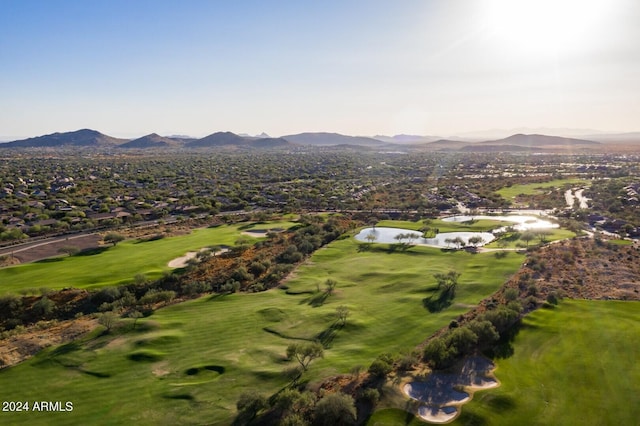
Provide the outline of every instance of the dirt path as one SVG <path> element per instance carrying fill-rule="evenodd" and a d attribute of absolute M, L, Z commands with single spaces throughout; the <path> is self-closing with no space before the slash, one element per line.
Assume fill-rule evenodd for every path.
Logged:
<path fill-rule="evenodd" d="M 82 234 L 63 237 L 57 237 L 37 242 L 28 243 L 21 245 L 7 247 L 0 249 L 0 256 L 12 256 L 20 261 L 20 263 L 26 263 L 36 261 L 55 256 L 62 255 L 59 251 L 62 247 L 74 247 L 80 250 L 99 247 L 102 237 L 98 234 Z"/>
<path fill-rule="evenodd" d="M 80 318 L 72 320 L 52 323 L 47 329 L 37 325 L 31 326 L 24 332 L 0 341 L 0 368 L 5 368 L 19 363 L 31 357 L 43 349 L 50 346 L 62 344 L 72 341 L 92 330 L 97 326 L 97 319 Z"/>

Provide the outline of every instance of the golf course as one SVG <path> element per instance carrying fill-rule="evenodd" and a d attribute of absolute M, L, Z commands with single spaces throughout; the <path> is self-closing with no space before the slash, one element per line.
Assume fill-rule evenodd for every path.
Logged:
<path fill-rule="evenodd" d="M 525 262 L 525 254 L 514 250 L 492 251 L 438 249 L 434 247 L 357 242 L 358 228 L 316 251 L 277 287 L 263 292 L 212 294 L 159 309 L 144 318 L 121 318 L 108 329 L 99 324 L 90 334 L 64 345 L 49 347 L 28 360 L 0 372 L 1 400 L 29 403 L 46 400 L 72 404 L 73 410 L 50 412 L 39 410 L 0 413 L 1 424 L 96 424 L 108 419 L 109 424 L 232 424 L 237 414 L 236 404 L 244 391 L 254 390 L 268 398 L 290 385 L 297 363 L 286 355 L 289 344 L 316 341 L 322 343 L 323 353 L 303 370 L 298 382 L 312 387 L 329 378 L 366 370 L 379 355 L 405 356 L 414 353 L 418 345 L 498 290 Z M 461 425 L 560 424 L 633 424 L 640 412 L 629 405 L 630 395 L 637 393 L 640 323 L 637 302 L 563 300 L 558 306 L 540 309 L 525 317 L 511 345 L 510 356 L 494 359 L 499 387 L 477 391 L 452 423 Z M 167 271 L 169 260 L 202 247 L 233 245 L 243 232 L 293 228 L 297 222 L 281 221 L 197 229 L 188 234 L 149 241 L 128 240 L 88 256 L 78 255 L 2 269 L 3 292 L 18 292 L 26 286 L 56 288 L 66 287 L 97 288 L 130 282 L 137 273 L 154 279 Z M 403 408 L 403 397 L 385 398 L 384 388 L 379 405 L 367 421 L 369 425 L 426 424 Z M 428 300 L 438 292 L 436 275 L 452 271 L 460 274 L 454 300 L 439 310 L 428 309 Z M 473 223 L 436 221 L 429 223 L 443 231 L 488 231 L 504 224 L 483 218 Z M 381 221 L 376 225 L 418 230 L 423 223 L 400 221 Z M 65 282 L 45 279 L 65 273 Z"/>
<path fill-rule="evenodd" d="M 516 424 L 557 425 L 611 425 L 636 424 L 640 414 L 640 407 L 634 403 L 640 377 L 637 361 L 640 357 L 640 310 L 637 302 L 566 300 L 555 308 L 538 310 L 526 317 L 513 343 L 513 355 L 505 359 L 497 359 L 495 375 L 500 382 L 499 387 L 475 393 L 473 399 L 462 407 L 462 413 L 451 425 L 512 425 Z M 417 418 L 407 420 L 407 411 L 395 408 L 378 410 L 369 420 L 369 425 L 425 424 Z"/>
<path fill-rule="evenodd" d="M 267 224 L 256 223 L 251 225 L 227 225 L 210 228 L 198 228 L 185 235 L 153 239 L 134 239 L 121 242 L 116 245 L 107 244 L 97 249 L 79 253 L 72 256 L 60 256 L 32 263 L 0 269 L 0 293 L 36 292 L 40 289 L 85 288 L 90 289 L 131 283 L 136 275 L 141 274 L 151 280 L 160 278 L 163 273 L 171 269 L 167 264 L 173 259 L 179 257 L 190 251 L 197 251 L 205 247 L 228 246 L 234 245 L 237 240 L 246 230 L 287 229 L 297 224 L 293 222 L 284 220 L 271 222 Z"/>
<path fill-rule="evenodd" d="M 268 396 L 287 385 L 290 380 L 283 373 L 295 366 L 286 357 L 286 348 L 291 342 L 318 339 L 325 345 L 324 357 L 313 362 L 301 380 L 310 382 L 338 374 L 347 374 L 355 367 L 366 369 L 377 356 L 384 353 L 410 353 L 420 342 L 495 291 L 519 268 L 525 256 L 513 252 L 499 259 L 491 253 L 473 253 L 421 247 L 392 252 L 383 244 L 365 248 L 351 237 L 334 242 L 319 250 L 279 288 L 253 294 L 211 295 L 165 308 L 137 321 L 125 319 L 108 334 L 101 325 L 90 335 L 78 341 L 43 351 L 28 361 L 0 373 L 3 385 L 0 390 L 3 400 L 35 401 L 47 394 L 47 399 L 73 402 L 74 411 L 62 413 L 2 413 L 9 423 L 52 424 L 88 424 L 107 417 L 115 423 L 170 424 L 178 421 L 182 424 L 229 424 L 235 416 L 235 403 L 243 390 L 256 389 Z M 449 308 L 433 314 L 424 307 L 423 301 L 437 290 L 433 274 L 455 270 L 461 274 L 456 298 Z M 337 326 L 337 306 L 347 306 L 349 314 L 343 326 Z M 337 283 L 330 295 L 323 289 L 327 278 Z M 221 227 L 216 231 L 231 234 L 234 229 Z M 115 249 L 127 249 L 129 243 L 120 243 Z M 110 251 L 92 257 L 98 260 Z M 157 265 L 165 264 L 168 259 L 162 259 Z M 181 247 L 181 251 L 199 246 Z"/>

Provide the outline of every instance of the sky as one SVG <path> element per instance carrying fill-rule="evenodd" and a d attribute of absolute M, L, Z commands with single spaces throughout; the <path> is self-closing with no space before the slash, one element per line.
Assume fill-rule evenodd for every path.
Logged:
<path fill-rule="evenodd" d="M 322 1 L 112 0 L 0 0 L 0 138 L 9 139 L 89 128 L 117 137 L 136 137 L 148 134 L 204 136 L 219 131 L 277 136 L 322 130 L 352 135 L 411 134 L 448 136 L 481 130 L 526 127 L 594 129 L 612 132 L 640 131 L 640 1 L 634 0 L 329 0 Z"/>

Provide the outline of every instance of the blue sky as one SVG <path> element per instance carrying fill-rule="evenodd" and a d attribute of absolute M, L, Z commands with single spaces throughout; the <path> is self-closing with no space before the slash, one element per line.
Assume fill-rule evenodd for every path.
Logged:
<path fill-rule="evenodd" d="M 279 135 L 309 131 L 326 131 L 357 135 L 411 133 L 449 135 L 490 128 L 561 127 L 625 131 L 640 130 L 640 2 L 633 0 L 506 0 L 322 1 L 126 1 L 0 0 L 0 136 L 5 138 L 30 136 L 89 127 L 114 136 L 133 137 L 149 133 L 203 135 L 222 130 Z"/>

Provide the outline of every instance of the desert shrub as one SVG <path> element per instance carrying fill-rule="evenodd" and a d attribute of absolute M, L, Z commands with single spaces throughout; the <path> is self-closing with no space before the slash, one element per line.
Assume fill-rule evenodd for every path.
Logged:
<path fill-rule="evenodd" d="M 547 302 L 552 305 L 557 305 L 559 301 L 558 302 L 558 297 L 556 293 L 555 292 L 551 292 L 547 295 L 546 300 Z"/>
<path fill-rule="evenodd" d="M 100 306 L 101 304 L 106 302 L 109 303 L 113 302 L 121 296 L 121 292 L 119 288 L 115 287 L 105 287 L 96 293 L 92 295 L 91 300 L 95 305 Z"/>
<path fill-rule="evenodd" d="M 250 390 L 242 393 L 239 398 L 236 404 L 237 409 L 240 413 L 240 416 L 246 419 L 253 419 L 257 413 L 268 406 L 267 401 L 265 397 L 254 390 Z"/>
<path fill-rule="evenodd" d="M 48 316 L 53 313 L 55 307 L 55 303 L 48 298 L 47 296 L 43 296 L 33 305 L 33 309 L 36 314 L 43 316 Z"/>
<path fill-rule="evenodd" d="M 314 413 L 314 416 L 317 424 L 322 425 L 351 425 L 356 423 L 356 410 L 353 398 L 350 396 L 339 392 L 328 395 L 321 399 L 316 406 Z"/>
<path fill-rule="evenodd" d="M 380 378 L 384 377 L 392 371 L 393 367 L 394 360 L 392 356 L 388 354 L 382 354 L 373 361 L 368 370 L 369 374 L 375 377 Z"/>
<path fill-rule="evenodd" d="M 517 299 L 520 293 L 514 288 L 508 288 L 504 293 L 505 300 L 509 302 L 510 301 L 518 300 Z"/>
<path fill-rule="evenodd" d="M 377 389 L 373 388 L 366 388 L 362 393 L 362 398 L 367 401 L 371 403 L 372 405 L 376 405 L 380 398 L 380 393 Z"/>
<path fill-rule="evenodd" d="M 446 341 L 450 351 L 453 351 L 457 355 L 461 355 L 468 354 L 475 346 L 478 341 L 478 337 L 468 326 L 464 326 L 452 330 L 447 336 Z"/>
<path fill-rule="evenodd" d="M 140 298 L 139 303 L 143 305 L 149 305 L 160 302 L 164 302 L 167 303 L 175 298 L 176 292 L 168 289 L 163 291 L 155 289 L 151 289 L 146 292 L 144 296 Z"/>
<path fill-rule="evenodd" d="M 447 344 L 443 337 L 436 337 L 428 342 L 423 351 L 423 359 L 429 363 L 434 368 L 442 368 L 448 366 L 452 358 L 451 353 L 449 352 Z"/>
<path fill-rule="evenodd" d="M 500 338 L 499 334 L 491 322 L 484 320 L 485 321 L 474 320 L 469 323 L 468 326 L 473 333 L 477 335 L 478 342 L 481 346 L 485 346 L 495 342 Z"/>

